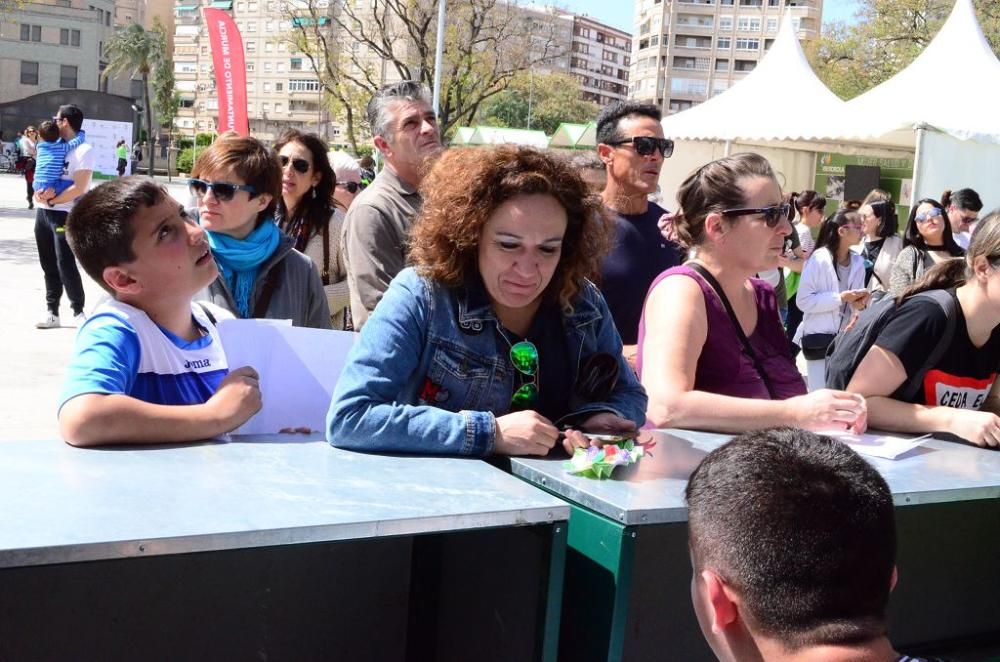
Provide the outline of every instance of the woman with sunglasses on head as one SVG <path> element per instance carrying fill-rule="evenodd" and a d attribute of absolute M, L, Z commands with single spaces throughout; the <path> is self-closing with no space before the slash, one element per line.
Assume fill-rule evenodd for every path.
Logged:
<path fill-rule="evenodd" d="M 983 209 L 983 204 L 979 195 L 974 189 L 964 188 L 955 191 L 947 190 L 942 194 L 941 203 L 946 210 L 956 243 L 964 249 L 968 249 L 970 243 L 972 231 L 978 219 L 978 214 Z"/>
<path fill-rule="evenodd" d="M 332 329 L 350 330 L 349 306 L 350 302 L 346 271 L 341 248 L 341 235 L 346 208 L 335 199 L 334 192 L 337 181 L 327 155 L 327 146 L 318 136 L 291 129 L 283 132 L 274 146 L 282 169 L 281 194 L 276 206 L 276 218 L 279 228 L 295 240 L 295 249 L 307 255 L 319 269 L 331 316 Z"/>
<path fill-rule="evenodd" d="M 355 198 L 366 187 L 362 182 L 362 169 L 355 159 L 345 152 L 337 151 L 328 154 L 335 176 L 334 198 L 344 210 L 349 209 Z"/>
<path fill-rule="evenodd" d="M 257 139 L 226 133 L 200 154 L 192 170 L 189 188 L 198 206 L 189 212 L 207 232 L 208 241 L 221 273 L 208 289 L 208 298 L 214 303 L 229 310 L 239 318 L 291 319 L 293 325 L 327 329 L 331 328 L 330 313 L 318 270 L 309 258 L 294 249 L 294 240 L 280 231 L 274 220 L 274 213 L 281 191 L 282 172 L 277 157 Z"/>
<path fill-rule="evenodd" d="M 904 232 L 903 247 L 894 264 L 890 277 L 889 292 L 894 296 L 899 296 L 911 285 L 920 279 L 926 271 L 936 264 L 943 262 L 951 258 L 964 256 L 965 252 L 955 241 L 944 207 L 936 200 L 924 198 L 911 207 L 908 221 Z"/>
<path fill-rule="evenodd" d="M 814 252 L 805 263 L 797 295 L 798 305 L 803 312 L 803 320 L 793 341 L 802 348 L 806 358 L 809 389 L 814 391 L 826 387 L 826 350 L 836 334 L 849 323 L 856 311 L 864 310 L 871 294 L 864 286 L 865 272 L 865 260 L 850 249 L 861 241 L 862 225 L 860 215 L 853 211 L 838 211 L 822 224 Z"/>
<path fill-rule="evenodd" d="M 660 274 L 649 291 L 640 328 L 639 375 L 649 395 L 648 421 L 655 427 L 682 427 L 734 433 L 780 425 L 791 425 L 811 429 L 848 429 L 860 432 L 866 428 L 864 399 L 845 392 L 822 390 L 809 393 L 788 351 L 788 343 L 780 323 L 773 290 L 753 275 L 776 265 L 784 247 L 784 237 L 792 231 L 778 182 L 767 160 L 756 154 L 740 154 L 710 162 L 688 177 L 677 192 L 680 209 L 674 223 L 680 239 L 694 250 L 694 260 Z"/>
<path fill-rule="evenodd" d="M 851 377 L 847 389 L 868 398 L 871 426 L 890 431 L 913 433 L 946 432 L 980 446 L 1000 447 L 1000 392 L 996 375 L 1000 370 L 1000 211 L 994 211 L 979 223 L 966 256 L 946 259 L 932 267 L 919 281 L 904 292 L 890 320 L 884 325 Z"/>
<path fill-rule="evenodd" d="M 398 274 L 360 333 L 337 383 L 327 420 L 327 438 L 334 446 L 358 450 L 464 455 L 546 455 L 556 444 L 571 451 L 598 441 L 581 432 L 629 436 L 643 423 L 647 397 L 622 355 L 622 344 L 602 295 L 588 279 L 596 273 L 609 244 L 610 229 L 597 197 L 588 194 L 586 182 L 562 159 L 525 147 L 454 148 L 443 155 L 422 182 L 423 206 L 410 235 L 410 267 Z"/>
<path fill-rule="evenodd" d="M 895 262 L 903 248 L 903 241 L 898 235 L 898 222 L 895 206 L 887 193 L 883 199 L 872 198 L 878 189 L 870 194 L 859 210 L 864 235 L 860 248 L 860 254 L 865 263 L 865 286 L 873 293 L 880 292 L 879 297 L 889 290 L 892 272 Z"/>

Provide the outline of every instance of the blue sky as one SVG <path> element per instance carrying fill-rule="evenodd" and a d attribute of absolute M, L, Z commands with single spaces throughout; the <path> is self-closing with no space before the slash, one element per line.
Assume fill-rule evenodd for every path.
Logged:
<path fill-rule="evenodd" d="M 632 25 L 634 6 L 633 0 L 581 0 L 562 0 L 560 4 L 575 13 L 587 14 L 596 19 L 612 26 L 631 32 L 633 27 Z M 856 0 L 825 0 L 823 10 L 823 22 L 838 20 L 843 21 L 853 21 L 853 15 L 856 9 Z"/>

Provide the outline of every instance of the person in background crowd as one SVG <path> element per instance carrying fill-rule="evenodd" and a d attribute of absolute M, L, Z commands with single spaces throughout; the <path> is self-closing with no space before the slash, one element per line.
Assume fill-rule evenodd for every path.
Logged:
<path fill-rule="evenodd" d="M 607 172 L 604 163 L 598 155 L 590 152 L 585 152 L 575 155 L 570 159 L 571 164 L 585 181 L 592 192 L 600 194 L 605 190 L 607 182 Z"/>
<path fill-rule="evenodd" d="M 128 150 L 126 143 L 124 139 L 120 139 L 116 145 L 117 169 L 118 176 L 123 177 L 127 168 Z"/>
<path fill-rule="evenodd" d="M 208 300 L 242 318 L 290 319 L 293 325 L 325 329 L 331 329 L 330 312 L 320 276 L 312 261 L 294 249 L 294 240 L 280 231 L 274 220 L 274 215 L 282 189 L 282 171 L 277 157 L 257 139 L 226 133 L 197 156 L 188 188 L 197 201 L 197 208 L 188 211 L 207 232 L 207 237 L 220 272 L 207 291 Z"/>
<path fill-rule="evenodd" d="M 858 212 L 838 211 L 823 223 L 813 252 L 805 263 L 798 291 L 798 305 L 803 312 L 803 319 L 794 340 L 804 351 L 807 361 L 808 387 L 812 391 L 824 388 L 826 381 L 826 350 L 836 334 L 850 322 L 854 312 L 865 309 L 871 293 L 864 287 L 865 267 L 864 259 L 850 249 L 861 241 L 862 225 Z"/>
<path fill-rule="evenodd" d="M 385 166 L 374 182 L 352 203 L 345 220 L 343 242 L 354 327 L 361 329 L 387 289 L 391 280 L 405 267 L 410 228 L 420 209 L 422 198 L 418 190 L 429 165 L 440 153 L 442 148 L 437 120 L 429 101 L 428 92 L 419 82 L 401 81 L 382 86 L 373 96 L 367 107 L 367 118 L 372 131 L 374 145 L 384 156 Z"/>
<path fill-rule="evenodd" d="M 883 430 L 913 433 L 947 432 L 980 446 L 1000 446 L 1000 397 L 997 386 L 997 374 L 1000 369 L 1000 211 L 994 211 L 982 221 L 973 236 L 968 255 L 946 259 L 932 268 L 915 284 L 903 293 L 896 313 L 880 333 L 851 378 L 847 389 L 868 398 L 870 423 Z M 930 290 L 947 290 L 957 301 L 953 335 L 934 365 L 927 364 L 949 324 L 946 311 L 933 301 L 913 295 Z M 898 391 L 909 379 L 922 374 L 923 385 L 909 401 L 899 399 Z"/>
<path fill-rule="evenodd" d="M 23 174 L 26 182 L 26 193 L 29 210 L 34 209 L 34 197 L 33 182 L 36 165 L 37 152 L 36 145 L 38 138 L 37 129 L 33 126 L 29 125 L 25 130 L 19 142 L 22 155 L 26 160 Z"/>
<path fill-rule="evenodd" d="M 278 201 L 275 216 L 280 229 L 295 240 L 295 248 L 309 257 L 319 270 L 331 316 L 332 328 L 338 330 L 351 329 L 349 311 L 350 301 L 341 248 L 341 235 L 346 207 L 341 206 L 334 197 L 335 188 L 338 183 L 328 159 L 326 144 L 316 135 L 290 129 L 282 133 L 274 146 L 282 168 L 281 197 Z"/>
<path fill-rule="evenodd" d="M 756 275 L 774 288 L 780 318 L 783 325 L 787 322 L 789 296 L 786 284 L 785 268 L 791 269 L 792 273 L 801 272 L 803 256 L 797 231 L 793 231 L 785 237 L 783 251 L 779 258 L 777 267 L 760 273 Z M 789 205 L 789 223 L 795 226 L 797 211 L 795 200 L 796 193 L 784 195 L 783 201 Z"/>
<path fill-rule="evenodd" d="M 348 210 L 357 196 L 367 185 L 361 182 L 361 168 L 355 159 L 345 152 L 335 151 L 328 154 L 334 173 L 336 182 L 333 195 L 335 199 L 344 210 Z"/>
<path fill-rule="evenodd" d="M 898 223 L 895 206 L 890 198 L 885 200 L 873 200 L 864 204 L 859 210 L 864 234 L 859 252 L 865 263 L 865 283 L 870 292 L 888 292 L 893 267 L 897 258 L 903 247 L 903 240 L 898 235 Z"/>
<path fill-rule="evenodd" d="M 887 634 L 886 608 L 897 577 L 895 562 L 897 540 L 892 495 L 886 482 L 864 458 L 838 440 L 797 429 L 780 428 L 742 435 L 708 454 L 692 475 L 686 488 L 690 553 L 693 567 L 691 593 L 697 619 L 706 640 L 720 662 L 785 662 L 815 660 L 826 662 L 921 662 L 895 652 Z"/>
<path fill-rule="evenodd" d="M 860 432 L 866 428 L 864 399 L 841 391 L 822 390 L 809 393 L 790 355 L 772 289 L 753 275 L 775 265 L 784 248 L 784 237 L 792 231 L 779 186 L 768 161 L 758 154 L 739 154 L 707 163 L 688 177 L 678 191 L 679 210 L 673 224 L 681 242 L 694 249 L 694 260 L 660 274 L 649 290 L 639 331 L 638 372 L 649 396 L 648 421 L 655 427 L 675 427 L 736 432 L 787 424 L 812 429 L 848 428 Z"/>
<path fill-rule="evenodd" d="M 142 142 L 137 141 L 133 144 L 132 155 L 132 173 L 134 174 L 139 164 L 142 160 Z"/>
<path fill-rule="evenodd" d="M 621 353 L 622 345 L 602 295 L 591 282 L 608 247 L 610 229 L 598 199 L 565 160 L 524 146 L 451 149 L 442 156 L 423 183 L 427 196 L 412 234 L 411 267 L 399 273 L 360 333 L 335 388 L 327 420 L 327 438 L 334 446 L 356 450 L 467 455 L 545 455 L 561 441 L 567 452 L 597 442 L 579 432 L 629 434 L 643 424 L 646 396 Z"/>
<path fill-rule="evenodd" d="M 977 192 L 969 188 L 964 188 L 953 192 L 947 189 L 942 195 L 941 204 L 946 210 L 955 241 L 962 249 L 968 249 L 971 238 L 971 231 L 978 219 L 978 214 L 983 209 L 983 204 Z"/>
<path fill-rule="evenodd" d="M 926 270 L 936 264 L 954 257 L 961 257 L 966 253 L 955 241 L 943 206 L 935 200 L 926 198 L 919 201 L 911 207 L 908 221 L 904 232 L 903 247 L 894 264 L 890 278 L 889 291 L 894 296 L 899 296 L 912 284 L 921 279 Z"/>
<path fill-rule="evenodd" d="M 798 238 L 799 250 L 788 256 L 786 241 L 786 253 L 778 262 L 788 269 L 785 275 L 786 290 L 788 297 L 788 311 L 785 327 L 792 357 L 796 357 L 801 348 L 792 341 L 802 320 L 802 312 L 797 305 L 797 292 L 805 260 L 810 256 L 815 246 L 813 230 L 819 227 L 823 220 L 823 215 L 827 199 L 811 189 L 792 195 L 791 201 L 798 213 L 799 222 L 794 224 L 794 233 Z"/>
<path fill-rule="evenodd" d="M 33 184 L 36 199 L 47 203 L 51 199 L 57 197 L 73 184 L 62 178 L 65 166 L 68 161 L 68 155 L 86 141 L 85 131 L 81 130 L 70 140 L 63 140 L 57 121 L 43 121 L 39 126 L 39 140 L 36 144 L 36 167 Z"/>
<path fill-rule="evenodd" d="M 37 209 L 34 231 L 39 258 L 44 274 L 48 314 L 36 324 L 36 328 L 47 329 L 60 327 L 59 308 L 64 287 L 69 298 L 75 323 L 79 327 L 85 320 L 85 293 L 74 255 L 66 239 L 64 228 L 68 214 L 72 210 L 75 200 L 89 190 L 96 159 L 96 155 L 91 145 L 84 143 L 69 152 L 63 162 L 61 179 L 70 184 L 55 197 L 47 198 L 44 191 L 35 193 L 35 200 L 47 204 Z M 60 137 L 67 142 L 73 141 L 80 133 L 84 117 L 83 113 L 76 105 L 64 105 L 59 107 L 55 120 Z"/>
<path fill-rule="evenodd" d="M 647 196 L 656 191 L 663 162 L 673 154 L 673 141 L 664 138 L 659 109 L 652 105 L 618 101 L 604 108 L 597 120 L 597 153 L 605 165 L 608 179 L 602 195 L 605 207 L 611 211 L 615 229 L 614 247 L 602 264 L 600 286 L 624 343 L 626 359 L 634 366 L 639 324 L 644 298 L 648 287 L 661 272 L 679 264 L 684 256 L 679 246 L 662 235 L 658 222 L 666 211 L 658 205 L 649 201 Z"/>

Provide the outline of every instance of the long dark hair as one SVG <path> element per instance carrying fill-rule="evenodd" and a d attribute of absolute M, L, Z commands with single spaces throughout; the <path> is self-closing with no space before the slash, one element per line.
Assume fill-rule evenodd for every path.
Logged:
<path fill-rule="evenodd" d="M 295 209 L 287 210 L 283 198 L 279 195 L 275 217 L 280 228 L 295 239 L 295 247 L 300 251 L 304 250 L 310 239 L 321 232 L 328 224 L 335 208 L 339 206 L 332 196 L 337 179 L 327 156 L 327 145 L 315 134 L 302 132 L 295 129 L 288 129 L 282 133 L 273 148 L 276 154 L 287 144 L 297 142 L 310 151 L 312 158 L 313 170 L 321 176 L 319 183 L 314 187 L 313 194 L 308 193 L 301 198 Z"/>
<path fill-rule="evenodd" d="M 791 201 L 801 217 L 804 210 L 813 209 L 824 210 L 827 202 L 825 197 L 813 190 L 805 190 L 799 193 L 791 193 L 792 199 Z"/>
<path fill-rule="evenodd" d="M 856 224 L 860 224 L 860 217 L 857 211 L 851 210 L 839 210 L 825 220 L 820 227 L 819 233 L 816 241 L 815 250 L 822 248 L 826 248 L 835 259 L 840 246 L 842 238 L 838 230 L 845 225 L 852 222 Z"/>
<path fill-rule="evenodd" d="M 868 203 L 871 208 L 873 213 L 879 220 L 877 231 L 878 236 L 884 238 L 896 235 L 898 231 L 898 218 L 895 205 L 889 200 L 874 200 Z"/>
<path fill-rule="evenodd" d="M 957 257 L 940 262 L 924 273 L 922 277 L 903 292 L 898 298 L 899 303 L 906 298 L 925 291 L 937 289 L 949 289 L 964 285 L 972 275 L 972 265 L 975 258 L 982 255 L 995 267 L 1000 267 L 1000 208 L 993 211 L 980 221 L 972 237 L 967 256 Z"/>
<path fill-rule="evenodd" d="M 945 250 L 954 257 L 960 257 L 965 255 L 965 251 L 955 242 L 950 224 L 948 221 L 947 212 L 940 202 L 929 198 L 925 198 L 918 201 L 911 206 L 907 224 L 904 234 L 904 247 L 912 245 L 921 251 L 931 250 L 917 228 L 916 216 L 918 208 L 924 204 L 929 204 L 941 212 L 943 228 L 942 242 Z"/>

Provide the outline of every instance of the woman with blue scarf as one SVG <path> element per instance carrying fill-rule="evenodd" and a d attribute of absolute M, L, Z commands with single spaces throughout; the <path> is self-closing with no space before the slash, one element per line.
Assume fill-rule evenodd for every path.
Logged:
<path fill-rule="evenodd" d="M 281 188 L 281 169 L 275 155 L 256 139 L 227 133 L 199 156 L 189 181 L 190 190 L 197 202 L 197 210 L 193 214 L 206 231 L 212 252 L 218 264 L 220 275 L 208 288 L 209 299 L 214 303 L 228 309 L 241 318 L 292 319 L 292 325 L 331 329 L 329 309 L 318 270 L 310 259 L 294 249 L 294 240 L 281 232 L 273 219 Z"/>

